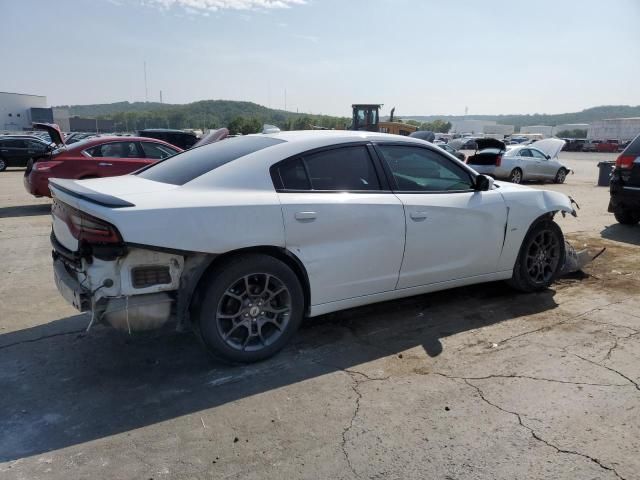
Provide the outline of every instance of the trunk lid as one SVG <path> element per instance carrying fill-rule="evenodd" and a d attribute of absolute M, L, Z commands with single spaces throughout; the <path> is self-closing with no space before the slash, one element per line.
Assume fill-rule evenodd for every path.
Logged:
<path fill-rule="evenodd" d="M 477 150 L 482 150 L 490 148 L 498 149 L 503 151 L 506 150 L 506 146 L 504 142 L 493 138 L 479 138 L 475 140 L 477 146 Z"/>
<path fill-rule="evenodd" d="M 46 131 L 49 135 L 52 141 L 55 145 L 60 147 L 65 145 L 64 139 L 61 130 L 57 124 L 41 123 L 35 122 L 31 124 L 34 129 Z"/>
<path fill-rule="evenodd" d="M 531 143 L 529 146 L 536 148 L 541 151 L 547 155 L 552 159 L 556 158 L 566 143 L 566 141 L 560 139 L 554 138 L 548 138 Z"/>

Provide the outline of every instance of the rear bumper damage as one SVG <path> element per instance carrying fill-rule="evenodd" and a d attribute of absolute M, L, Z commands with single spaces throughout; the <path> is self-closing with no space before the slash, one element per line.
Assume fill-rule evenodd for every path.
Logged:
<path fill-rule="evenodd" d="M 95 257 L 82 257 L 67 251 L 61 251 L 60 246 L 52 236 L 54 277 L 55 283 L 61 295 L 75 308 L 82 312 L 91 312 L 90 326 L 95 323 L 102 323 L 130 333 L 160 328 L 175 318 L 175 306 L 179 296 L 181 278 L 185 263 L 185 256 L 139 248 L 127 248 L 124 254 L 112 260 L 101 260 Z"/>

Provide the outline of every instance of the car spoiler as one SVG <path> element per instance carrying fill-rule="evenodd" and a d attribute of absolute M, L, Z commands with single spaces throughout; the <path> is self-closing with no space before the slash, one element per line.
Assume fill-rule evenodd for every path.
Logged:
<path fill-rule="evenodd" d="M 58 190 L 71 196 L 80 199 L 103 206 L 113 208 L 132 207 L 136 205 L 120 198 L 95 191 L 77 183 L 77 181 L 69 179 L 63 179 L 51 178 L 49 181 L 49 186 L 53 191 Z"/>

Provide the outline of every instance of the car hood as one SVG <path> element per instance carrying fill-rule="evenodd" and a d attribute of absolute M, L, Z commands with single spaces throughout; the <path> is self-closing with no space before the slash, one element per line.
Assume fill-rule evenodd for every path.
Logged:
<path fill-rule="evenodd" d="M 506 149 L 505 143 L 499 140 L 492 138 L 479 138 L 474 140 L 477 145 L 477 150 L 483 150 L 489 148 L 494 148 L 502 150 Z"/>
<path fill-rule="evenodd" d="M 557 157 L 559 153 L 566 143 L 566 141 L 556 138 L 550 138 L 537 141 L 530 144 L 529 146 L 536 148 L 541 151 L 547 155 L 552 159 Z"/>
<path fill-rule="evenodd" d="M 63 136 L 61 130 L 57 124 L 42 123 L 35 122 L 31 125 L 34 129 L 46 131 L 49 135 L 53 143 L 58 146 L 64 146 L 65 144 Z"/>

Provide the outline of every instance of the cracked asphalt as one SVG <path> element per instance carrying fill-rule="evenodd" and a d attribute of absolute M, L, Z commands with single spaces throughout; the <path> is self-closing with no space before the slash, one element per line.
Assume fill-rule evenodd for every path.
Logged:
<path fill-rule="evenodd" d="M 85 334 L 88 317 L 76 313 L 55 291 L 50 262 L 48 200 L 30 198 L 22 189 L 20 170 L 0 173 L 0 244 L 3 254 L 0 281 L 0 479 L 130 478 L 257 479 L 269 478 L 396 479 L 640 479 L 640 227 L 620 227 L 607 211 L 608 189 L 595 187 L 597 161 L 614 157 L 595 154 L 565 154 L 566 163 L 577 172 L 563 185 L 544 186 L 571 194 L 581 206 L 578 218 L 557 219 L 574 246 L 608 250 L 581 273 L 561 279 L 548 291 L 527 295 L 514 293 L 498 282 L 378 304 L 322 317 L 306 325 L 282 353 L 269 361 L 245 367 L 229 367 L 210 361 L 191 335 L 165 331 L 131 337 L 99 326 Z"/>

